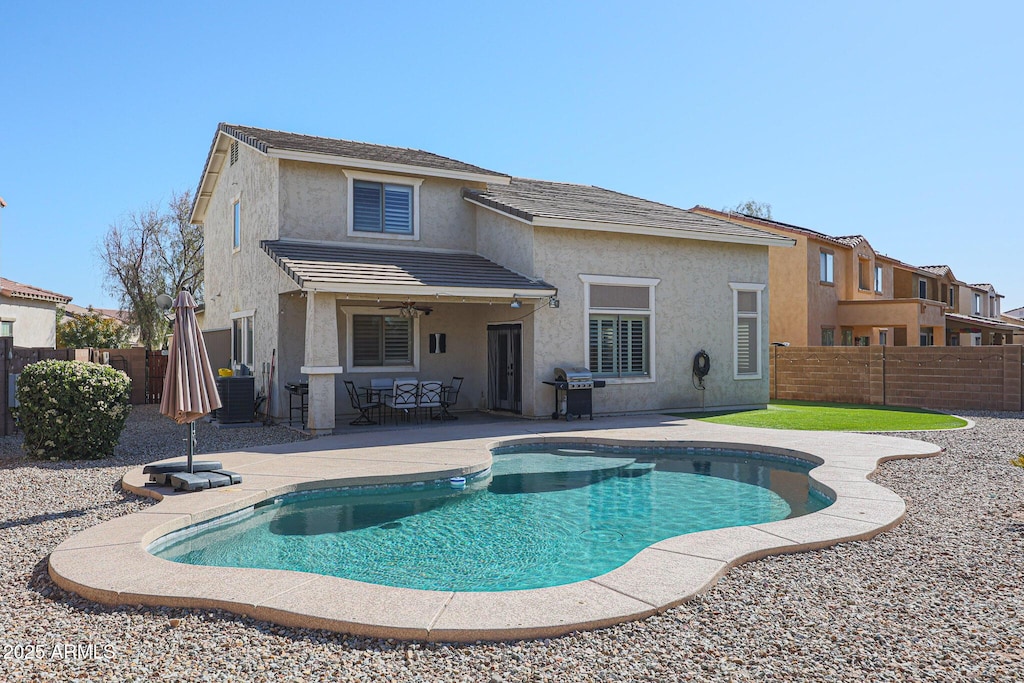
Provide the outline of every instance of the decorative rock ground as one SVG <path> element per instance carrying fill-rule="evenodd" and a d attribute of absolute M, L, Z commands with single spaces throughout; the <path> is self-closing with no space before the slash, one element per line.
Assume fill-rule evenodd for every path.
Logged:
<path fill-rule="evenodd" d="M 2 680 L 133 679 L 203 680 L 457 681 L 780 680 L 851 681 L 874 680 L 1008 681 L 1024 678 L 1024 470 L 1008 463 L 1024 449 L 1024 415 L 972 414 L 978 425 L 972 430 L 907 434 L 943 445 L 948 451 L 939 458 L 891 462 L 883 466 L 875 480 L 904 496 L 909 510 L 902 525 L 874 539 L 801 554 L 768 558 L 732 569 L 713 589 L 694 601 L 647 620 L 546 641 L 467 645 L 422 645 L 352 638 L 318 631 L 286 629 L 223 613 L 174 609 L 104 608 L 59 589 L 46 576 L 46 554 L 72 533 L 152 503 L 121 492 L 117 482 L 127 467 L 184 453 L 184 431 L 149 408 L 135 409 L 114 459 L 59 464 L 25 460 L 16 437 L 0 438 L 0 465 L 6 472 L 0 483 L 0 673 Z M 198 438 L 203 452 L 291 441 L 303 437 L 282 427 L 218 430 L 201 424 Z"/>

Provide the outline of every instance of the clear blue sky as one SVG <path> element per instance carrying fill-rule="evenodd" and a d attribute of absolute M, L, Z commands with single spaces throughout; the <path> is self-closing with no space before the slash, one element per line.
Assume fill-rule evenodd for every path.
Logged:
<path fill-rule="evenodd" d="M 948 264 L 962 281 L 993 283 L 1006 297 L 1004 308 L 1024 306 L 1020 197 L 1024 184 L 1023 3 L 1017 2 L 753 2 L 579 3 L 558 2 L 226 3 L 7 2 L 0 17 L 0 193 L 10 205 L 0 212 L 0 271 L 6 277 L 71 295 L 78 305 L 114 306 L 103 284 L 95 252 L 106 227 L 127 212 L 165 201 L 173 190 L 194 188 L 219 121 L 424 149 L 509 174 L 598 185 L 687 208 L 699 203 L 718 209 L 751 198 L 772 204 L 774 218 L 836 235 L 863 233 L 876 249 L 917 265 Z"/>

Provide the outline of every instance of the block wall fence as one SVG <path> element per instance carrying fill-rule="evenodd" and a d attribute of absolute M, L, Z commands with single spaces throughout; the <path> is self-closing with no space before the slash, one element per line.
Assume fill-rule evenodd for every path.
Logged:
<path fill-rule="evenodd" d="M 772 399 L 818 401 L 928 408 L 946 411 L 969 410 L 1024 411 L 1024 392 L 1022 388 L 1023 347 L 1019 345 L 954 347 L 772 347 L 770 354 L 770 394 Z"/>

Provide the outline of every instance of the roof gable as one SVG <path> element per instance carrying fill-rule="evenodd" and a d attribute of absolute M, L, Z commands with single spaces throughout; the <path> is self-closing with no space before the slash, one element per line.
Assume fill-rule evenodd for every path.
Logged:
<path fill-rule="evenodd" d="M 191 220 L 198 225 L 203 222 L 208 201 L 211 196 L 231 142 L 235 141 L 247 145 L 265 156 L 354 168 L 465 180 L 472 182 L 500 183 L 508 181 L 509 176 L 427 151 L 300 134 L 225 123 L 220 123 L 213 139 L 195 195 Z"/>

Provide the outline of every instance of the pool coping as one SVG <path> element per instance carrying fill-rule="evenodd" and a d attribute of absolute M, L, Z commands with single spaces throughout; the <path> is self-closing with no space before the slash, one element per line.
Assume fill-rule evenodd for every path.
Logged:
<path fill-rule="evenodd" d="M 49 574 L 58 585 L 101 604 L 215 608 L 291 627 L 328 629 L 362 636 L 424 641 L 464 642 L 551 637 L 644 618 L 685 602 L 709 588 L 733 566 L 770 555 L 811 550 L 853 540 L 868 539 L 900 523 L 906 511 L 904 501 L 893 492 L 866 479 L 887 459 L 938 456 L 940 447 L 921 441 L 876 434 L 792 431 L 728 426 L 663 416 L 634 416 L 570 423 L 516 422 L 512 424 L 440 427 L 420 432 L 363 433 L 215 455 L 227 468 L 243 474 L 243 484 L 187 494 L 149 487 L 141 467 L 130 469 L 121 480 L 124 489 L 159 500 L 156 505 L 87 529 L 61 543 L 49 556 Z M 646 548 L 622 566 L 592 579 L 549 588 L 496 592 L 460 592 L 405 589 L 292 571 L 195 566 L 171 562 L 151 555 L 146 547 L 165 534 L 287 493 L 322 488 L 422 481 L 470 474 L 490 466 L 490 448 L 531 441 L 545 443 L 641 444 L 662 447 L 734 448 L 793 456 L 819 463 L 810 476 L 837 501 L 824 510 L 802 517 L 743 527 L 710 530 L 667 539 Z"/>

